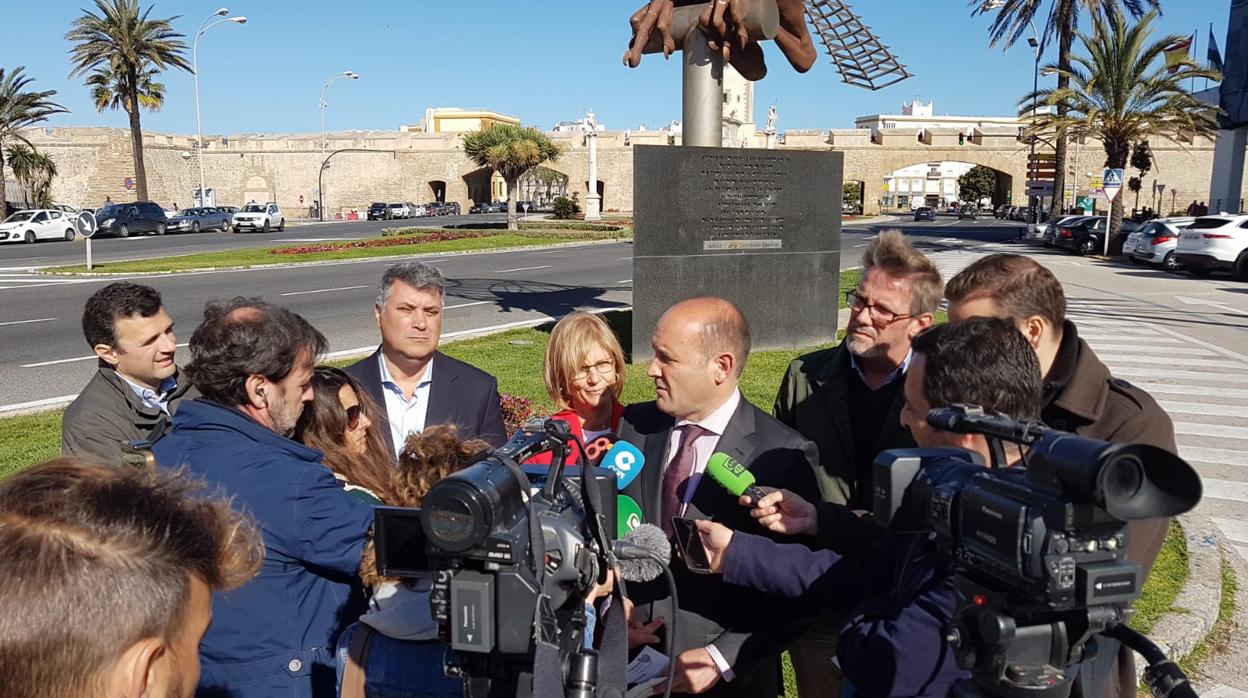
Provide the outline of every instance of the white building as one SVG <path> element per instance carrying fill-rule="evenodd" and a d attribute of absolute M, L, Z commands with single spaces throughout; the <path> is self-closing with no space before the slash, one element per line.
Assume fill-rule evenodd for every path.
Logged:
<path fill-rule="evenodd" d="M 923 206 L 946 206 L 960 201 L 957 180 L 974 166 L 970 163 L 958 162 L 934 162 L 915 165 L 899 169 L 884 178 L 884 199 L 883 204 L 885 208 L 898 208 L 907 210 Z"/>
<path fill-rule="evenodd" d="M 925 104 L 917 100 L 902 105 L 901 114 L 878 114 L 858 117 L 855 121 L 856 128 L 871 130 L 873 140 L 881 130 L 938 128 L 945 129 L 960 129 L 969 137 L 976 128 L 1017 128 L 1021 133 L 1024 123 L 1019 117 L 1010 117 L 934 115 L 934 100 Z"/>

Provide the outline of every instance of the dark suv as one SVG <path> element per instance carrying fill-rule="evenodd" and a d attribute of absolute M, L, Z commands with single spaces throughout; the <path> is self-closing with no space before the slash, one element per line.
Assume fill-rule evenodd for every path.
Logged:
<path fill-rule="evenodd" d="M 97 210 L 95 216 L 98 223 L 98 236 L 114 235 L 122 238 L 135 234 L 143 233 L 161 235 L 166 234 L 167 218 L 163 208 L 152 202 L 135 202 L 122 204 L 109 204 Z"/>
<path fill-rule="evenodd" d="M 370 206 L 367 213 L 367 220 L 386 220 L 390 218 L 390 211 L 387 203 L 374 202 Z"/>

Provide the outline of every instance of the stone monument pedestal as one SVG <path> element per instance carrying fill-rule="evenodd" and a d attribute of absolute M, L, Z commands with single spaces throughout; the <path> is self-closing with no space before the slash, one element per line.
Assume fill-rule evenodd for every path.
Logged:
<path fill-rule="evenodd" d="M 678 301 L 702 295 L 725 297 L 738 305 L 750 323 L 755 350 L 800 348 L 833 341 L 837 330 L 843 154 L 833 152 L 760 150 L 731 148 L 636 146 L 634 150 L 634 263 L 633 362 L 651 358 L 650 338 L 661 314 Z"/>

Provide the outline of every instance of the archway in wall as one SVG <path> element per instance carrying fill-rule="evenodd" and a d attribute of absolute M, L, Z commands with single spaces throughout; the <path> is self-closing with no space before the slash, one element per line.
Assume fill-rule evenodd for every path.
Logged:
<path fill-rule="evenodd" d="M 274 200 L 274 194 L 273 189 L 265 177 L 257 175 L 254 175 L 247 178 L 243 193 L 243 198 L 241 203 L 245 204 L 251 202 L 262 203 L 266 203 Z"/>
<path fill-rule="evenodd" d="M 843 187 L 842 214 L 862 215 L 864 211 L 864 200 L 865 182 L 862 180 L 844 180 Z"/>
<path fill-rule="evenodd" d="M 531 169 L 522 176 L 519 183 L 518 200 L 527 200 L 532 201 L 538 206 L 548 206 L 555 198 L 568 195 L 569 176 L 559 171 L 545 166 L 538 166 Z"/>
<path fill-rule="evenodd" d="M 907 212 L 924 205 L 941 209 L 959 204 L 967 200 L 957 179 L 977 166 L 982 166 L 991 171 L 994 177 L 990 192 L 975 202 L 982 207 L 994 207 L 1011 202 L 1014 177 L 1009 173 L 986 165 L 954 160 L 943 160 L 916 163 L 898 168 L 884 175 L 880 209 L 897 212 Z"/>
<path fill-rule="evenodd" d="M 466 174 L 462 177 L 472 204 L 481 203 L 488 203 L 492 201 L 491 181 L 493 172 L 490 168 L 480 168 Z"/>
<path fill-rule="evenodd" d="M 431 193 L 433 202 L 446 202 L 446 182 L 441 180 L 434 180 L 428 182 L 429 189 Z"/>

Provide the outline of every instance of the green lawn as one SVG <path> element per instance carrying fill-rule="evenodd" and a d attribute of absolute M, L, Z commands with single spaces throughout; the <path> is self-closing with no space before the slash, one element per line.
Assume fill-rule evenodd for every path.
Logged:
<path fill-rule="evenodd" d="M 375 258 L 419 254 L 430 254 L 510 248 L 605 239 L 612 239 L 615 233 L 570 229 L 556 229 L 544 230 L 535 228 L 513 233 L 500 232 L 483 237 L 429 242 L 414 242 L 430 231 L 423 228 L 421 233 L 411 235 L 414 244 L 379 247 L 362 247 L 331 251 L 300 254 L 270 254 L 270 250 L 292 248 L 300 245 L 286 245 L 269 248 L 253 248 L 136 260 L 100 263 L 94 265 L 93 273 L 132 273 L 173 272 L 215 268 L 249 267 L 304 262 Z M 56 274 L 86 273 L 85 264 L 45 268 L 41 273 Z M 389 239 L 392 235 L 374 239 Z"/>

